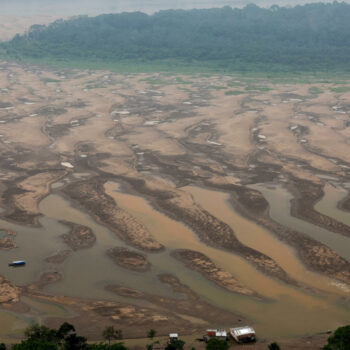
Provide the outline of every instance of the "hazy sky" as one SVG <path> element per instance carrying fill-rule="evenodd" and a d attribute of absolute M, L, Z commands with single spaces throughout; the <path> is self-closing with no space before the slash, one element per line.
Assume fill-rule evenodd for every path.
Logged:
<path fill-rule="evenodd" d="M 35 15 L 39 14 L 52 15 L 67 15 L 90 14 L 94 14 L 129 11 L 140 11 L 150 13 L 163 9 L 177 9 L 182 8 L 186 9 L 195 8 L 200 8 L 221 7 L 227 5 L 234 7 L 242 7 L 250 3 L 256 3 L 257 5 L 267 7 L 274 4 L 282 6 L 301 4 L 308 2 L 325 2 L 327 1 L 313 0 L 308 1 L 302 0 L 217 0 L 0 0 L 0 15 Z M 350 3 L 350 0 L 345 1 Z"/>

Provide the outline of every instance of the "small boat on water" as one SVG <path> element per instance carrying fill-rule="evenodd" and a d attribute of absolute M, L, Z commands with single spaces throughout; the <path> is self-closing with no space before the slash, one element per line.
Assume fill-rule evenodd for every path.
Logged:
<path fill-rule="evenodd" d="M 15 267 L 19 266 L 23 266 L 26 265 L 26 261 L 24 260 L 16 260 L 18 261 L 13 261 L 7 265 Z"/>

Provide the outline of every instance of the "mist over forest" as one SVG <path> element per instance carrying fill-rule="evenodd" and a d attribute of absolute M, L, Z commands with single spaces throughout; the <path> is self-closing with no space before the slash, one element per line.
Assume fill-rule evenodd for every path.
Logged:
<path fill-rule="evenodd" d="M 200 64 L 205 66 L 230 70 L 297 70 L 301 71 L 334 70 L 347 70 L 350 59 L 350 5 L 345 3 L 323 4 L 319 3 L 288 8 L 276 6 L 266 9 L 251 4 L 241 9 L 224 8 L 193 10 L 168 10 L 149 15 L 140 12 L 102 15 L 95 17 L 81 16 L 68 20 L 59 20 L 47 26 L 41 25 L 32 26 L 29 32 L 22 36 L 17 35 L 14 39 L 1 45 L 2 52 L 16 59 L 31 59 L 70 60 L 104 62 L 134 61 L 138 64 L 157 61 L 187 65 Z"/>
<path fill-rule="evenodd" d="M 112 13 L 140 11 L 147 13 L 153 13 L 160 10 L 171 9 L 179 9 L 208 8 L 228 6 L 240 8 L 252 3 L 262 7 L 268 7 L 276 4 L 280 6 L 293 6 L 307 3 L 322 2 L 329 2 L 331 1 L 303 0 L 244 0 L 99 0 L 59 0 L 0 0 L 0 15 L 18 15 L 22 16 L 43 15 L 56 15 L 65 16 L 74 15 Z M 349 0 L 344 1 L 349 3 Z"/>

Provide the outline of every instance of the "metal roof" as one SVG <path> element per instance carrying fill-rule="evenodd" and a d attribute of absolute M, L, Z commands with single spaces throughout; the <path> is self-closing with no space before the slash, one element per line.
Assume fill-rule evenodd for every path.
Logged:
<path fill-rule="evenodd" d="M 245 327 L 230 328 L 230 330 L 234 335 L 239 336 L 251 334 L 255 334 L 255 330 L 252 327 L 248 326 L 243 326 Z"/>
<path fill-rule="evenodd" d="M 216 334 L 217 337 L 226 337 L 227 336 L 227 332 L 223 330 L 219 330 L 221 331 L 217 331 Z"/>

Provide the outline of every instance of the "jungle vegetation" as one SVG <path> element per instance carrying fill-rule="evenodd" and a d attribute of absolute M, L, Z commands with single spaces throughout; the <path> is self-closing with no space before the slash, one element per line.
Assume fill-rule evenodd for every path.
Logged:
<path fill-rule="evenodd" d="M 140 12 L 100 15 L 95 17 L 81 16 L 65 20 L 59 20 L 47 26 L 34 24 L 25 35 L 16 35 L 11 41 L 0 44 L 0 55 L 21 60 L 29 59 L 40 60 L 113 63 L 122 62 L 134 62 L 141 65 L 152 62 L 173 65 L 199 65 L 234 71 L 257 70 L 288 71 L 350 71 L 350 4 L 337 2 L 332 3 L 316 3 L 288 8 L 275 5 L 267 9 L 252 4 L 240 9 L 228 7 L 196 10 L 168 10 L 149 15 Z"/>

